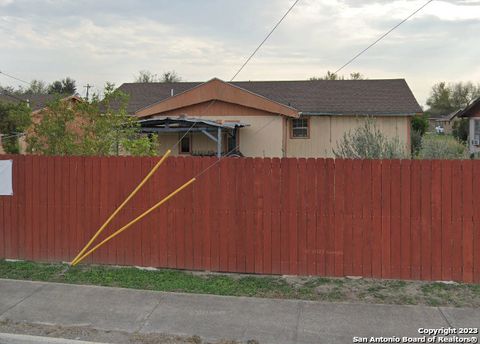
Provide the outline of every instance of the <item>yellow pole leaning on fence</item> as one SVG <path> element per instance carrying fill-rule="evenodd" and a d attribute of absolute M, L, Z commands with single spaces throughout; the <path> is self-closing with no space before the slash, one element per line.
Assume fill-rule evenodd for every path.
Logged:
<path fill-rule="evenodd" d="M 84 254 L 74 262 L 73 261 L 72 266 L 76 265 L 85 258 L 96 250 L 101 246 L 109 241 L 124 231 L 143 218 L 155 210 L 168 200 L 187 187 L 197 179 L 193 178 L 187 182 L 164 198 L 159 202 L 155 205 L 133 220 L 123 227 L 118 230 L 98 244 L 90 250 Z"/>
<path fill-rule="evenodd" d="M 152 169 L 147 175 L 140 183 L 131 193 L 118 208 L 114 211 L 106 221 L 99 229 L 86 245 L 77 255 L 70 264 L 71 265 L 75 266 L 77 261 L 92 244 L 94 241 L 102 232 L 106 227 L 120 211 L 143 186 L 157 170 L 171 153 L 171 150 L 167 150 L 161 159 Z"/>

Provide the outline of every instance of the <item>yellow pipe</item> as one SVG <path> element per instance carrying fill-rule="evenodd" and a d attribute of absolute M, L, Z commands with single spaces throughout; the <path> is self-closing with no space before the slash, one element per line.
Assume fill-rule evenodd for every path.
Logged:
<path fill-rule="evenodd" d="M 85 258 L 96 250 L 101 246 L 109 241 L 130 227 L 134 224 L 139 221 L 150 213 L 154 211 L 164 203 L 191 184 L 197 179 L 193 178 L 187 182 L 164 198 L 162 200 L 126 225 L 112 234 L 83 255 L 74 262 L 73 261 L 72 266 L 76 265 Z"/>
<path fill-rule="evenodd" d="M 141 182 L 131 193 L 124 201 L 110 216 L 90 240 L 87 244 L 77 255 L 70 264 L 74 266 L 76 262 L 92 244 L 95 240 L 102 232 L 113 219 L 120 211 L 143 186 L 157 170 L 171 153 L 171 150 L 167 150 L 163 157 L 161 159 L 152 169 L 147 175 Z"/>

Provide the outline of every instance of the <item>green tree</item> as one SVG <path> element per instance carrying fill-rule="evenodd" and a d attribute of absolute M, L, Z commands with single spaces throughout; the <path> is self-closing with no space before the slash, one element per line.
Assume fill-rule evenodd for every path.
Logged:
<path fill-rule="evenodd" d="M 66 77 L 66 78 L 62 80 L 54 81 L 48 88 L 48 93 L 51 94 L 56 94 L 71 95 L 75 93 L 76 91 L 76 81 L 70 78 L 71 77 Z"/>
<path fill-rule="evenodd" d="M 170 83 L 179 82 L 183 79 L 178 75 L 176 71 L 172 70 L 172 71 L 163 72 L 161 76 L 160 77 L 156 74 L 152 73 L 151 71 L 145 70 L 141 70 L 135 77 L 134 81 L 140 83 L 151 83 L 155 82 Z"/>
<path fill-rule="evenodd" d="M 471 82 L 457 82 L 459 83 L 450 84 L 451 94 L 451 102 L 455 109 L 462 109 L 468 106 L 475 100 L 480 96 L 480 85 L 475 85 Z"/>
<path fill-rule="evenodd" d="M 131 155 L 156 155 L 158 146 L 156 140 L 150 138 L 146 135 L 139 134 L 140 128 L 138 123 L 135 117 L 129 116 L 127 111 L 128 97 L 125 93 L 115 90 L 113 84 L 107 83 L 105 90 L 105 97 L 102 101 L 96 98 L 90 103 L 82 103 L 79 108 L 82 114 L 83 122 L 81 129 L 83 136 L 83 140 L 80 145 L 82 154 L 87 155 L 118 155 L 121 153 L 127 153 Z"/>
<path fill-rule="evenodd" d="M 17 88 L 17 89 L 11 86 L 4 86 L 0 85 L 0 92 L 1 94 L 5 94 L 18 95 L 23 93 L 23 90 Z"/>
<path fill-rule="evenodd" d="M 35 154 L 52 155 L 74 155 L 79 153 L 78 145 L 81 136 L 74 130 L 76 115 L 75 108 L 68 102 L 59 98 L 48 104 L 48 109 L 41 112 L 41 120 L 33 126 L 33 132 L 27 136 L 28 152 Z"/>
<path fill-rule="evenodd" d="M 446 115 L 450 113 L 454 110 L 454 106 L 451 101 L 452 92 L 445 82 L 440 82 L 432 87 L 431 93 L 425 104 L 430 107 L 426 112 L 429 116 L 435 116 Z"/>
<path fill-rule="evenodd" d="M 426 132 L 429 126 L 428 118 L 424 115 L 417 115 L 412 117 L 411 124 L 411 152 L 413 156 L 417 155 L 421 147 L 422 137 Z"/>
<path fill-rule="evenodd" d="M 309 80 L 346 80 L 345 76 L 341 75 L 341 76 L 337 74 L 330 71 L 326 71 L 328 72 L 322 77 L 317 77 L 315 76 L 310 78 Z M 362 80 L 366 78 L 359 72 L 355 72 L 350 74 L 350 80 Z"/>
<path fill-rule="evenodd" d="M 367 118 L 364 123 L 353 130 L 351 130 L 344 134 L 342 139 L 337 143 L 337 147 L 333 152 L 337 158 L 360 159 L 397 159 L 406 157 L 406 153 L 404 145 L 401 143 L 398 137 L 392 138 L 386 137 L 377 127 L 374 118 Z"/>
<path fill-rule="evenodd" d="M 350 79 L 353 80 L 362 80 L 366 78 L 362 75 L 362 74 L 358 72 L 355 72 L 350 74 Z"/>
<path fill-rule="evenodd" d="M 182 80 L 180 76 L 175 72 L 177 71 L 171 70 L 173 71 L 168 71 L 163 73 L 161 78 L 161 82 L 168 83 L 180 82 Z"/>
<path fill-rule="evenodd" d="M 24 132 L 27 129 L 31 122 L 31 110 L 24 101 L 17 104 L 9 103 L 0 103 L 0 133 L 4 134 L 1 141 L 4 151 L 11 154 L 19 154 L 19 140 L 20 134 Z"/>
<path fill-rule="evenodd" d="M 97 96 L 90 102 L 83 102 L 73 103 L 59 98 L 48 105 L 48 109 L 43 112 L 41 121 L 33 127 L 33 134 L 27 138 L 29 152 L 48 155 L 99 155 L 103 156 L 124 154 L 139 155 L 155 155 L 157 151 L 156 141 L 139 133 L 139 124 L 133 116 L 129 116 L 126 110 L 128 95 L 114 89 L 114 84 L 108 84 L 105 90 L 105 98 L 100 100 Z"/>
<path fill-rule="evenodd" d="M 27 95 L 34 94 L 47 94 L 48 92 L 48 88 L 45 82 L 41 80 L 35 80 L 35 79 L 31 81 L 29 88 L 22 90 L 20 87 L 20 93 L 27 94 Z"/>
<path fill-rule="evenodd" d="M 48 91 L 48 93 L 53 94 L 62 94 L 62 85 L 61 81 L 55 81 L 49 86 Z"/>
<path fill-rule="evenodd" d="M 411 153 L 412 157 L 417 157 L 421 148 L 422 142 L 422 136 L 420 132 L 412 129 L 411 132 Z"/>
<path fill-rule="evenodd" d="M 160 80 L 158 77 L 158 75 L 151 72 L 147 70 L 142 70 L 140 71 L 139 71 L 138 75 L 135 76 L 134 81 L 140 83 L 148 83 L 159 82 Z"/>
<path fill-rule="evenodd" d="M 422 136 L 425 134 L 429 126 L 428 118 L 426 116 L 422 115 L 417 115 L 412 118 L 411 125 L 413 130 L 418 132 Z"/>
<path fill-rule="evenodd" d="M 322 77 L 315 77 L 315 76 L 310 78 L 310 80 L 344 80 L 344 76 L 340 76 L 337 74 L 330 71 L 326 71 L 328 72 Z"/>
<path fill-rule="evenodd" d="M 475 85 L 470 82 L 460 82 L 448 84 L 444 82 L 440 82 L 433 86 L 429 97 L 426 103 L 429 107 L 425 113 L 430 117 L 436 117 L 449 114 L 458 109 L 462 109 L 471 104 L 472 101 L 480 97 L 480 85 Z"/>

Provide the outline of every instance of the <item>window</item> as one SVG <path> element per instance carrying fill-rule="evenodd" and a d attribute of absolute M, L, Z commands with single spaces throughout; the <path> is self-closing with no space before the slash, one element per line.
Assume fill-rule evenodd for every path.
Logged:
<path fill-rule="evenodd" d="M 291 138 L 309 138 L 309 119 L 304 117 L 296 119 L 292 119 L 291 134 Z"/>
<path fill-rule="evenodd" d="M 480 120 L 476 119 L 474 121 L 474 135 L 475 139 L 480 139 Z"/>
<path fill-rule="evenodd" d="M 180 152 L 180 154 L 190 154 L 191 152 L 191 136 L 188 134 L 182 138 L 179 146 Z"/>
<path fill-rule="evenodd" d="M 238 132 L 235 128 L 235 132 L 230 134 L 229 132 L 227 135 L 227 152 L 238 150 Z"/>

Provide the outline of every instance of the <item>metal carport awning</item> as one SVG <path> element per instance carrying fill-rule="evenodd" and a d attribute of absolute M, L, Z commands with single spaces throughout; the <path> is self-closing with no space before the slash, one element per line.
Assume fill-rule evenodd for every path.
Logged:
<path fill-rule="evenodd" d="M 226 131 L 232 135 L 236 142 L 239 128 L 249 126 L 249 124 L 238 122 L 220 122 L 184 116 L 179 116 L 177 117 L 166 117 L 150 119 L 140 120 L 137 122 L 140 124 L 142 133 L 171 133 L 200 132 L 207 136 L 210 139 L 217 143 L 217 157 L 221 157 L 222 153 L 222 132 Z"/>

